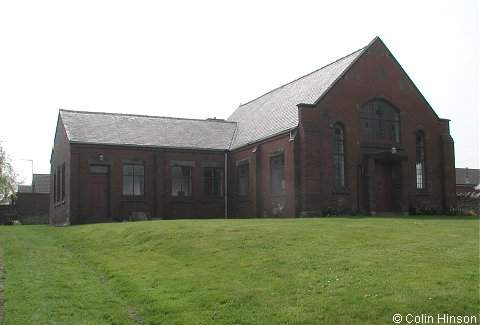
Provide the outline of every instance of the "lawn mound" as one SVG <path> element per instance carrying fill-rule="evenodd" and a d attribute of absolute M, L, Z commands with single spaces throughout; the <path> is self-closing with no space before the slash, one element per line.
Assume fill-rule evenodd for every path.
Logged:
<path fill-rule="evenodd" d="M 445 312 L 451 315 L 478 315 L 479 244 L 478 219 L 430 217 L 412 218 L 347 218 L 154 221 L 88 225 L 60 228 L 37 226 L 0 227 L 0 252 L 6 270 L 4 318 L 6 324 L 27 323 L 136 324 L 283 323 L 296 324 L 319 323 L 355 324 L 361 322 L 371 324 L 390 324 L 393 314 L 434 315 Z"/>

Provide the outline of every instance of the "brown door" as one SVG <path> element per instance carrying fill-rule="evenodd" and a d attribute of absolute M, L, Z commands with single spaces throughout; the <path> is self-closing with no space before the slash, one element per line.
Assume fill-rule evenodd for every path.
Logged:
<path fill-rule="evenodd" d="M 376 178 L 377 188 L 376 211 L 379 212 L 393 212 L 392 187 L 392 170 L 391 165 L 387 164 L 376 164 Z"/>
<path fill-rule="evenodd" d="M 92 218 L 99 219 L 108 217 L 108 174 L 91 174 L 90 202 L 90 213 Z"/>

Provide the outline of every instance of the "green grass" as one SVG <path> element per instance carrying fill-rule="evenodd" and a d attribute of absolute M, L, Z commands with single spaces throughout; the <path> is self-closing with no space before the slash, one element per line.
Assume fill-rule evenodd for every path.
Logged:
<path fill-rule="evenodd" d="M 451 315 L 475 315 L 479 321 L 479 219 L 418 217 L 414 218 L 352 218 L 154 221 L 149 222 L 101 224 L 56 228 L 44 226 L 26 226 L 0 227 L 0 264 L 5 269 L 4 310 L 4 324 L 253 324 L 391 324 L 393 314 L 432 315 L 447 313 Z"/>

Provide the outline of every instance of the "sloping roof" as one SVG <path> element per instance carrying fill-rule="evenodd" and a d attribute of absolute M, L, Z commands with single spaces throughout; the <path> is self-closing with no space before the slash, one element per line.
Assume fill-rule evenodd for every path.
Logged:
<path fill-rule="evenodd" d="M 202 120 L 136 115 L 60 110 L 60 115 L 65 127 L 69 141 L 75 143 L 83 143 L 115 145 L 126 145 L 160 147 L 166 147 L 188 149 L 223 150 L 229 149 L 236 127 L 236 123 L 219 120 Z"/>
<path fill-rule="evenodd" d="M 242 105 L 234 111 L 227 120 L 237 122 L 238 128 L 231 149 L 235 149 L 289 130 L 298 126 L 298 104 L 315 104 L 335 83 L 363 52 L 367 48 L 363 48 L 355 52 L 309 74 L 296 80 L 271 91 L 246 104 Z"/>
<path fill-rule="evenodd" d="M 18 187 L 17 192 L 20 193 L 32 193 L 32 186 L 30 185 L 18 185 Z"/>
<path fill-rule="evenodd" d="M 220 120 L 205 120 L 150 116 L 137 115 L 60 110 L 60 115 L 65 127 L 69 141 L 75 143 L 164 147 L 187 149 L 222 150 L 235 149 L 288 131 L 299 126 L 298 104 L 314 105 L 325 95 L 366 50 L 373 43 L 380 38 L 376 37 L 369 45 L 311 73 L 273 90 L 237 108 L 226 121 Z"/>
<path fill-rule="evenodd" d="M 33 182 L 33 191 L 36 193 L 49 193 L 50 191 L 50 175 L 48 174 L 34 174 L 32 184 Z"/>
<path fill-rule="evenodd" d="M 456 184 L 459 185 L 467 185 L 475 187 L 475 186 L 480 184 L 480 169 L 458 168 L 456 168 Z"/>

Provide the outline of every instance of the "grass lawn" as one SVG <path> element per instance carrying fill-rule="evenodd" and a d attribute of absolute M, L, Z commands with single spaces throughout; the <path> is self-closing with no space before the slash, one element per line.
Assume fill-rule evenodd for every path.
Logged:
<path fill-rule="evenodd" d="M 346 218 L 152 221 L 148 222 L 99 224 L 57 228 L 45 226 L 24 226 L 0 227 L 0 281 L 4 282 L 3 304 L 0 308 L 0 324 L 21 324 L 321 324 L 392 324 L 393 314 L 430 315 L 444 314 L 476 317 L 479 323 L 479 219 L 442 217 L 366 218 Z"/>

